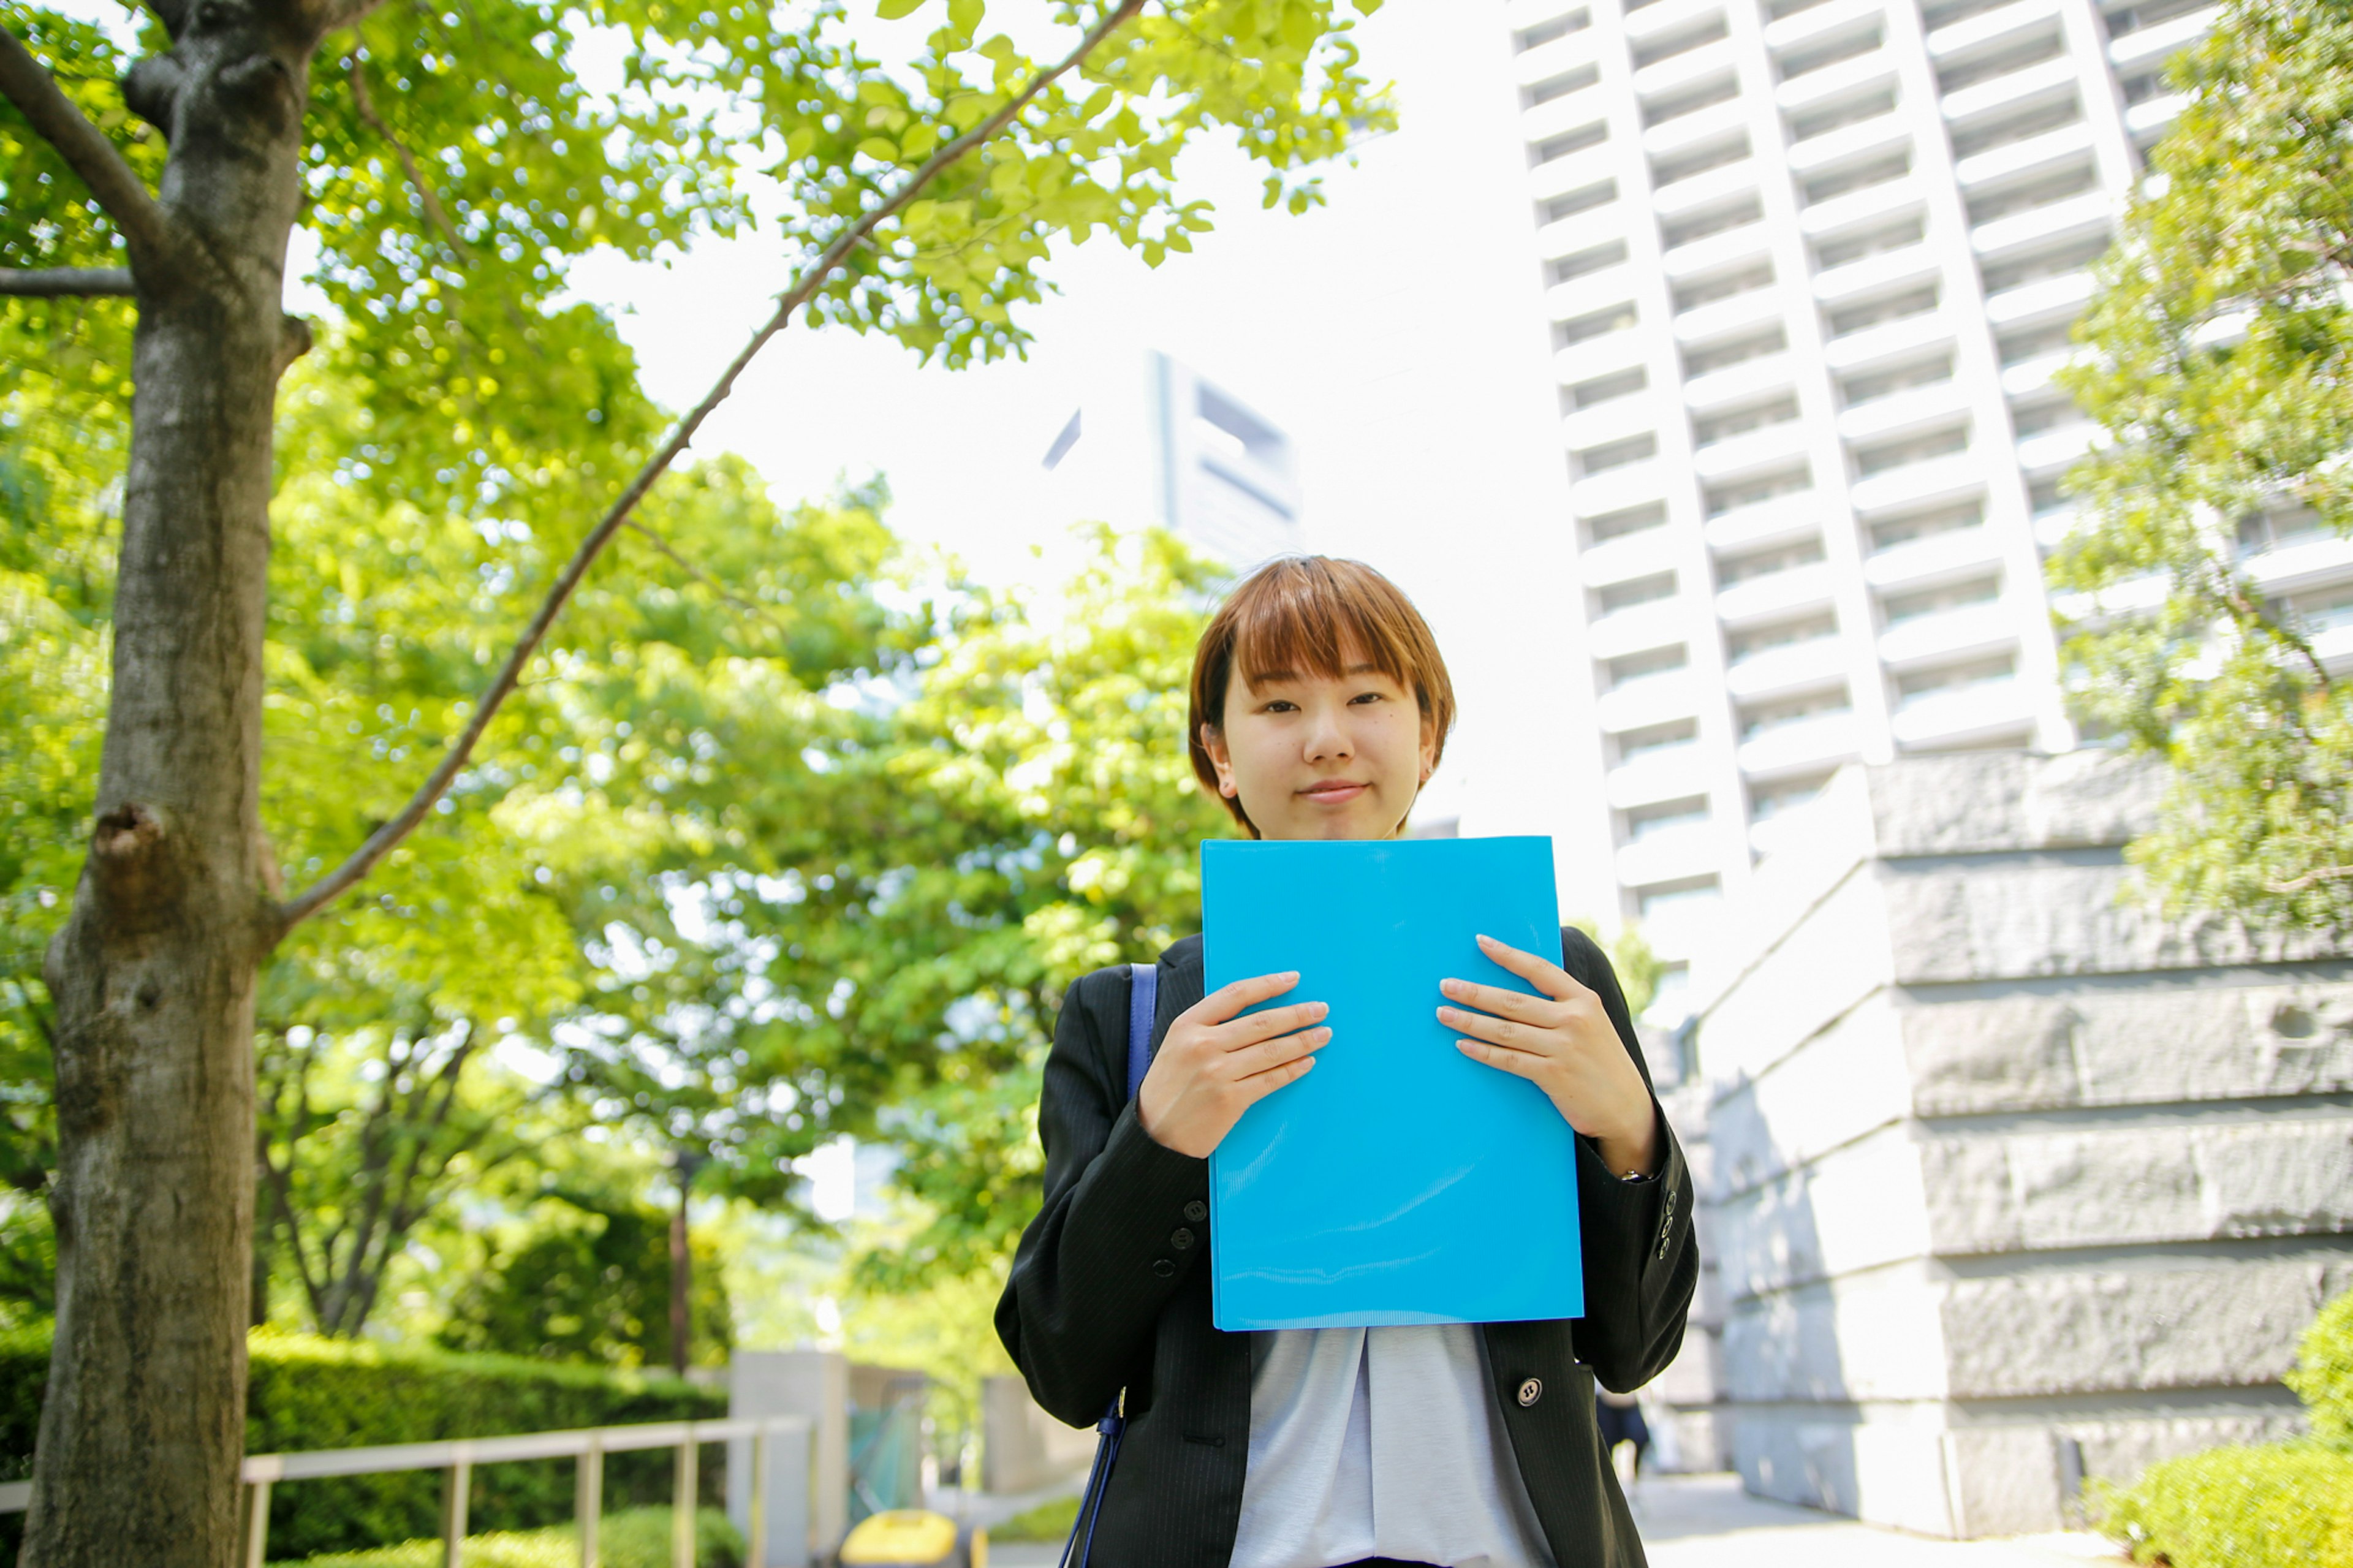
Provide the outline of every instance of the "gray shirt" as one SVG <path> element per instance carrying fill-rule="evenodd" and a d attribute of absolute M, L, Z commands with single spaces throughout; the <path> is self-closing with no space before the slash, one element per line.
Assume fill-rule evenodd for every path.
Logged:
<path fill-rule="evenodd" d="M 1271 1331 L 1254 1334 L 1248 1465 L 1231 1568 L 1333 1568 L 1377 1556 L 1458 1568 L 1555 1568 L 1493 1398 L 1481 1339 L 1474 1325 L 1453 1324 Z"/>

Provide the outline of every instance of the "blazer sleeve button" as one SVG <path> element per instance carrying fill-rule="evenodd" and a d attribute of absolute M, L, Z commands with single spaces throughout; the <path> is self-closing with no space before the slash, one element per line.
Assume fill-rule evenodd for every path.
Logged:
<path fill-rule="evenodd" d="M 1208 1213 L 1207 1205 L 1199 1200 L 1187 1202 L 1181 1212 L 1185 1220 L 1197 1224 L 1206 1219 Z"/>
<path fill-rule="evenodd" d="M 1189 1229 L 1181 1227 L 1171 1233 L 1170 1245 L 1175 1248 L 1181 1251 L 1188 1248 L 1194 1244 L 1195 1238 L 1194 1233 Z"/>
<path fill-rule="evenodd" d="M 1152 1272 L 1157 1277 L 1165 1279 L 1174 1276 L 1176 1266 L 1171 1258 L 1163 1258 L 1155 1260 L 1152 1266 Z"/>
<path fill-rule="evenodd" d="M 1518 1404 L 1525 1408 L 1535 1405 L 1541 1397 L 1543 1386 L 1539 1379 L 1530 1376 L 1519 1385 L 1516 1395 Z"/>

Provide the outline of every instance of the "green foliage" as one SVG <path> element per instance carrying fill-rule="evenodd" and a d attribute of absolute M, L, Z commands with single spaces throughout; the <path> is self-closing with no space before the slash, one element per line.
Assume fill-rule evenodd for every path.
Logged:
<path fill-rule="evenodd" d="M 2353 932 L 2353 695 L 2314 657 L 2312 625 L 2263 592 L 2243 561 L 2240 525 L 2267 510 L 2305 509 L 2323 533 L 2353 534 L 2353 0 L 2233 0 L 2211 37 L 2169 68 L 2189 105 L 2153 154 L 2158 188 L 2135 205 L 2079 334 L 2093 353 L 2064 379 L 2109 438 L 2071 478 L 2086 522 L 2051 559 L 2050 576 L 2073 625 L 2066 650 L 2084 715 L 2171 764 L 2174 777 L 2158 828 L 2131 850 L 2173 912 L 2218 910 L 2258 926 Z"/>
<path fill-rule="evenodd" d="M 718 1419 L 725 1414 L 724 1394 L 673 1380 L 499 1356 L 456 1356 L 263 1331 L 251 1338 L 246 1449 L 252 1453 L 297 1451 L 679 1419 Z M 273 1551 L 290 1557 L 363 1549 L 438 1532 L 441 1479 L 436 1471 L 288 1483 L 273 1490 L 270 1537 Z M 569 1518 L 574 1500 L 571 1460 L 491 1465 L 474 1471 L 470 1508 L 472 1521 L 491 1530 L 532 1528 Z M 49 1356 L 49 1333 L 46 1326 L 0 1336 L 0 1474 L 14 1479 L 28 1474 Z M 668 1452 L 609 1455 L 606 1494 L 615 1507 L 668 1498 L 671 1480 Z M 706 1495 L 715 1500 L 722 1474 L 715 1447 L 702 1455 Z"/>
<path fill-rule="evenodd" d="M 2301 1341 L 2297 1365 L 2284 1379 L 2306 1406 L 2314 1437 L 2353 1452 L 2353 1292 L 2347 1292 L 2325 1306 Z"/>
<path fill-rule="evenodd" d="M 566 1211 L 493 1251 L 486 1268 L 471 1273 L 448 1307 L 439 1342 L 455 1351 L 501 1352 L 625 1367 L 670 1365 L 670 1298 L 671 1282 L 669 1215 L 638 1204 L 572 1194 L 552 1207 Z M 733 1342 L 733 1319 L 715 1245 L 706 1234 L 691 1236 L 690 1347 L 696 1364 L 724 1365 Z"/>
<path fill-rule="evenodd" d="M 2318 1444 L 2284 1444 L 2251 1447 L 2222 1447 L 2151 1466 L 2132 1489 L 2098 1490 L 2089 1505 L 2099 1530 L 2125 1546 L 2136 1563 L 2169 1564 L 2171 1568 L 2340 1568 L 2353 1561 L 2353 1455 Z"/>
<path fill-rule="evenodd" d="M 463 1561 L 472 1568 L 576 1568 L 580 1559 L 577 1529 L 570 1523 L 525 1531 L 497 1531 L 467 1537 Z M 670 1568 L 672 1508 L 650 1507 L 618 1510 L 601 1519 L 598 1538 L 599 1560 L 605 1568 Z M 380 1549 L 310 1556 L 299 1561 L 299 1568 L 440 1568 L 445 1559 L 440 1540 L 419 1538 Z M 696 1568 L 741 1568 L 744 1544 L 722 1509 L 697 1510 Z M 278 1568 L 298 1568 L 290 1561 Z"/>
<path fill-rule="evenodd" d="M 1069 1539 L 1074 1527 L 1081 1499 L 1071 1497 L 1051 1500 L 1039 1505 L 990 1530 L 990 1541 L 1061 1542 Z"/>

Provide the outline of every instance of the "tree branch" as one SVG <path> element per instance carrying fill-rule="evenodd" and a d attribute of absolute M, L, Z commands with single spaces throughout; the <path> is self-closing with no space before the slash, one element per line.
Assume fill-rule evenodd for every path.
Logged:
<path fill-rule="evenodd" d="M 2301 876 L 2283 881 L 2267 881 L 2263 884 L 2266 890 L 2274 894 L 2284 895 L 2302 891 L 2325 882 L 2353 879 L 2353 865 L 2322 867 Z"/>
<path fill-rule="evenodd" d="M 134 264 L 159 261 L 176 247 L 174 222 L 105 135 L 66 98 L 48 71 L 33 57 L 13 32 L 0 26 L 0 90 L 85 183 L 99 204 L 126 237 Z"/>
<path fill-rule="evenodd" d="M 379 116 L 364 78 L 360 53 L 355 49 L 347 58 L 348 75 L 360 119 L 390 146 L 430 220 L 463 266 L 471 267 L 473 258 L 469 249 L 458 235 L 439 200 L 423 176 L 414 157 Z"/>
<path fill-rule="evenodd" d="M 418 825 L 452 784 L 554 623 L 592 565 L 655 482 L 676 460 L 713 410 L 727 397 L 749 363 L 875 227 L 920 195 L 940 174 L 1002 131 L 1048 87 L 1083 62 L 1111 34 L 1142 11 L 1147 0 L 1121 0 L 1061 60 L 1042 70 L 991 116 L 945 145 L 903 181 L 887 199 L 847 226 L 780 299 L 776 310 L 752 336 L 699 404 L 683 417 L 578 547 L 480 701 L 465 731 L 406 805 L 342 864 L 278 910 L 283 931 L 313 915 L 356 883 Z"/>
<path fill-rule="evenodd" d="M 129 296 L 134 292 L 132 275 L 128 268 L 61 268 L 27 269 L 0 268 L 0 296 L 33 297 Z"/>

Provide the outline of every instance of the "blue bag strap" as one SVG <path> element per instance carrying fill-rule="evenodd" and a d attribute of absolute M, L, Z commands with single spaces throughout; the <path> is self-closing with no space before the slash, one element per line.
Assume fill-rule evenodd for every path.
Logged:
<path fill-rule="evenodd" d="M 1124 1431 L 1123 1394 L 1115 1396 L 1098 1424 L 1099 1445 L 1082 1499 L 1081 1511 L 1058 1562 L 1060 1568 L 1088 1568 L 1095 1524 Z M 1131 983 L 1125 1058 L 1127 1099 L 1135 1098 L 1149 1067 L 1151 1037 L 1156 1010 L 1156 963 L 1129 964 Z"/>

